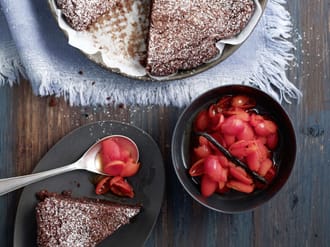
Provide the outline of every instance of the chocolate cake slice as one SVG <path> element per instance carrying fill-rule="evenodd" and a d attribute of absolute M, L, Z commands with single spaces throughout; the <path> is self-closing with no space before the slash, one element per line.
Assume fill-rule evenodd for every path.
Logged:
<path fill-rule="evenodd" d="M 37 243 L 39 247 L 71 247 L 75 246 L 84 247 L 90 247 L 95 246 L 110 235 L 120 227 L 130 223 L 130 220 L 140 212 L 141 206 L 126 205 L 114 203 L 108 201 L 86 198 L 74 198 L 69 195 L 65 195 L 54 193 L 50 193 L 43 191 L 38 194 L 40 201 L 36 207 L 37 233 Z"/>
<path fill-rule="evenodd" d="M 87 29 L 91 24 L 97 21 L 99 17 L 100 17 L 109 11 L 113 8 L 117 7 L 118 1 L 114 0 L 56 0 L 57 5 L 61 10 L 66 20 L 70 26 L 74 29 L 78 31 L 82 31 Z"/>
<path fill-rule="evenodd" d="M 217 41 L 235 36 L 245 27 L 252 15 L 255 8 L 253 0 L 199 0 L 187 1 L 165 0 L 153 0 L 151 10 L 149 36 L 147 55 L 147 64 L 146 69 L 151 75 L 158 76 L 165 76 L 175 73 L 179 70 L 185 70 L 194 68 L 208 61 L 216 56 L 219 52 L 215 45 Z"/>

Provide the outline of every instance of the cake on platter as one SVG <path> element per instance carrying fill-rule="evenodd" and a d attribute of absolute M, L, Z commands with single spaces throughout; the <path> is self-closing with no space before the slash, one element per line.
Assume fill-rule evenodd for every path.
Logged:
<path fill-rule="evenodd" d="M 251 32 L 261 15 L 259 0 L 185 0 L 181 1 L 171 0 L 138 0 L 134 1 L 116 0 L 53 0 L 62 18 L 61 28 L 68 31 L 63 22 L 76 32 L 72 35 L 70 43 L 91 55 L 93 60 L 95 53 L 101 53 L 101 64 L 111 68 L 116 68 L 125 74 L 135 76 L 148 76 L 156 78 L 168 77 L 180 71 L 189 71 L 220 57 L 223 50 L 217 45 L 219 41 L 229 40 L 245 33 L 238 43 L 242 43 Z M 86 41 L 81 41 L 81 34 L 90 34 L 91 49 L 86 47 Z M 248 28 L 248 32 L 242 32 L 250 22 L 254 23 Z"/>

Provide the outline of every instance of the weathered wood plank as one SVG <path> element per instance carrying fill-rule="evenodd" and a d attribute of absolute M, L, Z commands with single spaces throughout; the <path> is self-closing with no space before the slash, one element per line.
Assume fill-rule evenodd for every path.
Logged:
<path fill-rule="evenodd" d="M 15 175 L 15 167 L 13 162 L 13 158 L 14 152 L 13 153 L 14 137 L 14 129 L 12 125 L 11 125 L 13 117 L 12 104 L 12 91 L 9 86 L 5 86 L 0 89 L 0 117 L 1 121 L 0 128 L 0 178 L 9 177 Z M 3 246 L 12 246 L 12 235 L 14 224 L 15 213 L 16 203 L 17 198 L 16 194 L 12 193 L 12 194 L 0 197 L 0 230 L 1 242 Z"/>
<path fill-rule="evenodd" d="M 295 33 L 300 33 L 301 39 L 294 37 L 296 48 L 295 53 L 297 66 L 292 66 L 289 71 L 290 79 L 305 93 L 301 104 L 284 105 L 293 120 L 297 135 L 298 151 L 296 165 L 288 183 L 273 200 L 252 212 L 235 215 L 228 215 L 217 213 L 203 207 L 192 200 L 179 183 L 171 164 L 170 144 L 173 130 L 179 115 L 183 109 L 159 106 L 142 106 L 70 107 L 64 100 L 50 97 L 41 98 L 33 95 L 29 84 L 25 81 L 13 88 L 5 87 L 0 88 L 0 117 L 3 121 L 0 125 L 0 175 L 3 177 L 30 173 L 40 159 L 60 138 L 81 125 L 99 120 L 117 120 L 133 124 L 147 131 L 159 145 L 165 161 L 167 184 L 163 206 L 154 230 L 145 246 L 328 246 L 330 242 L 330 196 L 328 185 L 330 174 L 330 155 L 329 142 L 330 119 L 329 44 L 330 34 L 329 11 L 329 0 L 312 1 L 288 1 L 288 7 L 292 15 Z M 18 192 L 0 198 L 0 237 L 2 246 L 12 246 L 12 233 Z"/>

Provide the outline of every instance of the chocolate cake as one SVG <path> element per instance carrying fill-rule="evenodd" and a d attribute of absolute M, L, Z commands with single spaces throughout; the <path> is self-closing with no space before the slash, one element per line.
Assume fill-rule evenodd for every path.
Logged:
<path fill-rule="evenodd" d="M 142 206 L 135 206 L 112 203 L 108 201 L 86 198 L 74 198 L 69 195 L 65 195 L 54 193 L 43 191 L 38 194 L 40 201 L 36 207 L 37 233 L 37 243 L 39 247 L 56 247 L 71 247 L 75 246 L 86 247 L 90 247 L 95 246 L 110 235 L 120 227 L 124 225 L 129 224 L 130 220 L 140 212 Z"/>
<path fill-rule="evenodd" d="M 217 41 L 235 36 L 245 27 L 253 13 L 255 8 L 253 0 L 197 0 L 187 1 L 165 0 L 154 0 L 152 6 L 151 11 L 147 61 L 147 70 L 151 75 L 158 76 L 163 76 L 175 73 L 179 70 L 185 70 L 194 68 L 208 61 L 216 56 L 220 51 L 215 46 Z"/>
<path fill-rule="evenodd" d="M 61 10 L 66 20 L 71 27 L 76 30 L 79 31 L 85 30 L 100 17 L 113 8 L 117 6 L 118 1 L 114 0 L 56 0 L 57 5 Z"/>
<path fill-rule="evenodd" d="M 148 36 L 147 51 L 146 60 L 141 63 L 145 65 L 147 73 L 153 76 L 165 76 L 173 74 L 180 70 L 189 70 L 209 61 L 218 55 L 219 51 L 216 46 L 216 42 L 222 39 L 230 38 L 241 32 L 251 18 L 255 8 L 254 0 L 187 0 L 183 1 L 171 0 L 151 0 Z M 56 0 L 69 24 L 76 30 L 84 30 L 106 12 L 121 5 L 123 0 L 60 0 Z"/>

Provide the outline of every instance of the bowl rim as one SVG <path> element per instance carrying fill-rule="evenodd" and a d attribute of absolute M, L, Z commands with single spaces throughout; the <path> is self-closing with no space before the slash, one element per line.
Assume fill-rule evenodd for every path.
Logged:
<path fill-rule="evenodd" d="M 178 119 L 173 132 L 171 143 L 171 155 L 173 168 L 180 183 L 188 194 L 196 201 L 207 208 L 211 209 L 218 212 L 232 214 L 241 213 L 254 210 L 255 209 L 269 201 L 282 190 L 291 175 L 296 159 L 297 148 L 296 135 L 292 120 L 289 114 L 279 102 L 274 98 L 260 89 L 252 86 L 244 85 L 230 84 L 211 89 L 203 93 L 197 97 L 183 110 Z M 217 98 L 221 98 L 222 95 L 237 94 L 240 92 L 247 94 L 253 91 L 264 98 L 271 101 L 277 108 L 281 110 L 280 114 L 288 125 L 288 131 L 293 144 L 294 144 L 291 148 L 293 152 L 290 161 L 290 165 L 287 171 L 287 175 L 283 178 L 277 178 L 279 185 L 268 195 L 263 195 L 266 191 L 264 190 L 257 192 L 264 196 L 251 205 L 244 208 L 239 207 L 232 210 L 218 208 L 215 206 L 207 203 L 207 198 L 202 198 L 206 200 L 201 200 L 202 195 L 197 196 L 189 187 L 186 183 L 185 179 L 180 174 L 178 167 L 182 167 L 186 169 L 183 151 L 182 149 L 183 144 L 183 138 L 186 131 L 182 130 L 180 135 L 180 129 L 184 120 L 186 126 L 190 124 L 188 120 L 194 119 L 194 117 L 187 118 L 186 116 L 196 103 L 202 99 L 219 91 L 222 91 Z M 215 96 L 206 102 L 205 104 L 204 99 L 201 103 L 194 111 L 195 116 L 203 107 L 203 106 L 211 104 L 211 100 L 215 100 Z M 182 140 L 177 141 L 177 137 L 182 138 Z M 251 198 L 250 195 L 246 195 L 245 198 Z M 181 151 L 178 154 L 177 148 Z M 232 93 L 227 93 L 228 91 L 232 91 Z M 193 184 L 192 180 L 189 178 L 192 184 Z M 210 197 L 217 196 L 218 195 L 213 195 Z M 183 128 L 187 130 L 187 127 Z M 243 90 L 248 90 L 243 92 Z"/>

